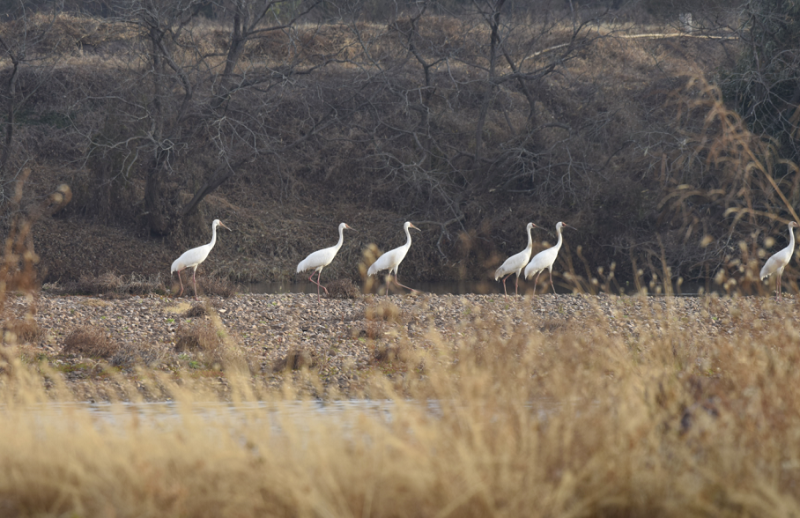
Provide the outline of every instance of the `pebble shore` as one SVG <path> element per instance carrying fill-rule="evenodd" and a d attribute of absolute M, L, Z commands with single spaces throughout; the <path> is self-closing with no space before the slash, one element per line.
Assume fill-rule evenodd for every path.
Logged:
<path fill-rule="evenodd" d="M 185 313 L 198 303 L 217 314 L 230 344 L 246 358 L 254 375 L 280 381 L 279 364 L 294 350 L 308 356 L 324 383 L 334 384 L 345 392 L 358 381 L 359 373 L 374 366 L 382 351 L 396 347 L 429 347 L 434 339 L 455 345 L 477 326 L 495 327 L 500 338 L 517 333 L 540 333 L 579 332 L 587 326 L 608 325 L 608 333 L 635 339 L 642 333 L 655 332 L 665 325 L 689 333 L 694 341 L 768 324 L 774 317 L 775 300 L 762 297 L 727 298 L 707 297 L 629 297 L 551 294 L 532 297 L 507 297 L 500 295 L 418 295 L 368 296 L 355 299 L 317 299 L 316 294 L 240 294 L 230 298 L 208 297 L 198 301 L 152 295 L 110 299 L 82 296 L 51 295 L 44 292 L 31 303 L 22 297 L 9 299 L 7 307 L 19 318 L 32 306 L 41 334 L 31 346 L 42 352 L 53 365 L 95 361 L 62 353 L 65 337 L 79 326 L 98 327 L 122 349 L 143 346 L 163 348 L 165 368 L 181 368 L 175 348 L 178 327 L 189 326 L 211 316 L 187 317 Z M 798 320 L 798 307 L 792 297 L 786 297 L 778 306 L 783 319 Z M 69 375 L 75 379 L 91 377 L 91 369 L 74 369 Z M 751 315 L 745 319 L 737 318 L 743 311 Z"/>

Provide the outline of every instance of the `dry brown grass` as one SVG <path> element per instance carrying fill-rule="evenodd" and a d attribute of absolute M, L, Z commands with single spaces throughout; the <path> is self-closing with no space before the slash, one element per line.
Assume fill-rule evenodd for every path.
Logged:
<path fill-rule="evenodd" d="M 4 321 L 0 327 L 1 336 L 0 337 L 0 342 L 6 345 L 10 345 L 26 343 L 34 343 L 44 336 L 44 331 L 41 329 L 33 318 L 28 318 L 20 319 L 12 318 Z"/>
<path fill-rule="evenodd" d="M 119 344 L 110 339 L 107 334 L 103 329 L 92 326 L 82 326 L 74 330 L 66 337 L 62 348 L 62 352 L 68 354 L 72 354 L 90 357 L 107 359 L 112 357 L 120 348 Z"/>
<path fill-rule="evenodd" d="M 181 324 L 176 331 L 176 339 L 175 348 L 176 352 L 193 351 L 203 352 L 211 355 L 216 356 L 223 346 L 223 341 L 220 332 L 211 321 L 204 321 L 195 322 L 188 324 Z"/>
<path fill-rule="evenodd" d="M 115 514 L 121 516 L 262 516 L 273 512 L 281 515 L 378 516 L 684 516 L 688 515 L 741 516 L 790 515 L 798 510 L 800 400 L 796 394 L 800 381 L 800 333 L 780 323 L 791 315 L 793 302 L 734 306 L 726 317 L 710 298 L 707 309 L 689 319 L 666 305 L 636 322 L 651 331 L 636 337 L 611 332 L 606 319 L 589 314 L 582 329 L 552 329 L 547 333 L 519 334 L 510 326 L 465 325 L 450 339 L 431 335 L 429 348 L 404 351 L 416 368 L 368 378 L 366 392 L 384 402 L 337 412 L 301 411 L 290 402 L 314 383 L 311 369 L 273 393 L 245 378 L 230 377 L 235 413 L 197 414 L 199 388 L 156 377 L 144 384 L 163 383 L 180 409 L 167 422 L 154 413 L 115 409 L 114 426 L 99 426 L 91 410 L 73 406 L 69 413 L 42 410 L 46 397 L 34 371 L 14 363 L 15 378 L 1 378 L 17 390 L 3 392 L 5 418 L 0 421 L 0 460 L 6 468 L 0 474 L 0 500 L 11 515 Z M 715 316 L 738 319 L 738 334 L 728 335 L 724 324 L 716 338 L 701 337 L 695 323 Z M 270 402 L 263 407 L 253 406 L 257 398 Z M 70 399 L 56 388 L 57 399 Z"/>
<path fill-rule="evenodd" d="M 83 275 L 77 283 L 65 285 L 61 290 L 69 293 L 74 292 L 90 295 L 102 295 L 113 298 L 126 295 L 167 294 L 168 290 L 166 285 L 160 274 L 148 276 L 133 274 L 129 276 L 120 276 L 109 271 L 98 276 Z"/>
<path fill-rule="evenodd" d="M 328 292 L 327 296 L 331 298 L 350 299 L 356 299 L 361 297 L 362 295 L 360 287 L 355 284 L 351 279 L 347 278 L 343 279 L 339 279 L 332 281 L 326 285 Z"/>
<path fill-rule="evenodd" d="M 229 298 L 235 295 L 237 290 L 237 285 L 227 279 L 215 277 L 210 277 L 204 276 L 197 280 L 198 288 L 198 293 L 210 296 L 217 296 L 225 298 Z"/>
<path fill-rule="evenodd" d="M 192 306 L 192 307 L 183 312 L 181 316 L 185 318 L 197 318 L 202 317 L 207 315 L 206 307 L 202 304 L 197 303 Z"/>
<path fill-rule="evenodd" d="M 312 352 L 305 348 L 293 348 L 288 351 L 285 357 L 278 359 L 273 366 L 273 371 L 278 372 L 290 370 L 300 370 L 304 368 L 313 368 L 317 362 Z"/>

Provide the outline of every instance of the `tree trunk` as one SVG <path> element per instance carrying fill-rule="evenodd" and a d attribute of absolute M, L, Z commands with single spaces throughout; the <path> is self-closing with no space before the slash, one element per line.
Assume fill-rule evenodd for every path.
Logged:
<path fill-rule="evenodd" d="M 163 92 L 162 84 L 164 71 L 164 63 L 158 45 L 158 40 L 163 35 L 155 28 L 150 28 L 150 35 L 152 46 L 153 86 L 153 103 L 152 138 L 154 147 L 152 158 L 148 164 L 144 197 L 144 206 L 147 226 L 150 233 L 159 236 L 169 235 L 171 228 L 171 221 L 165 201 L 166 196 L 164 177 L 166 173 L 164 165 L 170 151 L 163 149 L 164 113 L 162 100 Z"/>
<path fill-rule="evenodd" d="M 14 108 L 15 88 L 19 70 L 19 60 L 13 58 L 13 69 L 6 88 L 6 128 L 2 155 L 0 155 L 0 180 L 6 177 L 6 168 L 10 158 L 11 148 L 13 142 L 14 122 Z"/>

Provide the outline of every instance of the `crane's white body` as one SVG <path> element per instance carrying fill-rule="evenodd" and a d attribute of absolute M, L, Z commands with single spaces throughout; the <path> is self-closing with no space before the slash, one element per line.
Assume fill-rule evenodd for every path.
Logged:
<path fill-rule="evenodd" d="M 530 259 L 533 245 L 531 233 L 532 229 L 537 226 L 532 223 L 528 223 L 526 227 L 528 242 L 527 247 L 522 251 L 510 257 L 496 270 L 495 277 L 495 281 L 503 277 L 503 281 L 504 291 L 507 297 L 506 285 L 505 281 L 511 274 L 516 273 L 515 292 L 515 296 L 518 292 L 518 280 L 520 275 Z"/>
<path fill-rule="evenodd" d="M 212 238 L 211 242 L 205 245 L 191 249 L 185 252 L 177 259 L 172 263 L 171 270 L 171 274 L 177 271 L 179 275 L 179 279 L 181 286 L 181 290 L 178 296 L 181 296 L 183 292 L 181 273 L 185 268 L 193 268 L 193 279 L 195 298 L 197 297 L 196 284 L 195 276 L 197 267 L 206 259 L 216 243 L 217 233 L 217 227 L 220 226 L 229 230 L 219 219 L 215 219 L 212 223 Z"/>
<path fill-rule="evenodd" d="M 529 279 L 535 274 L 537 279 L 534 283 L 534 295 L 539 276 L 546 268 L 549 272 L 554 293 L 555 293 L 554 284 L 552 281 L 552 268 L 563 242 L 562 233 L 562 227 L 574 228 L 562 222 L 558 222 L 556 226 L 556 231 L 558 235 L 558 240 L 555 246 L 544 250 L 536 254 L 524 270 L 525 279 Z"/>
<path fill-rule="evenodd" d="M 312 253 L 297 265 L 297 274 L 309 270 L 313 270 L 309 280 L 318 285 L 318 300 L 321 300 L 319 290 L 321 286 L 328 294 L 328 291 L 325 287 L 320 285 L 319 281 L 322 269 L 330 264 L 337 254 L 343 243 L 343 233 L 344 229 L 353 229 L 345 223 L 339 224 L 339 239 L 337 244 L 331 247 L 319 250 Z M 318 277 L 316 283 L 313 279 L 313 275 L 318 271 Z"/>
<path fill-rule="evenodd" d="M 404 245 L 389 251 L 380 256 L 368 269 L 368 276 L 375 275 L 381 271 L 388 269 L 390 277 L 394 271 L 394 282 L 401 286 L 413 291 L 412 289 L 399 283 L 396 279 L 400 263 L 403 261 L 411 245 L 412 241 L 409 228 L 420 230 L 410 222 L 405 222 L 403 227 L 407 237 L 407 241 Z"/>
<path fill-rule="evenodd" d="M 790 241 L 788 246 L 771 256 L 765 263 L 760 272 L 760 279 L 763 280 L 776 272 L 777 274 L 776 298 L 781 298 L 781 277 L 785 267 L 788 265 L 794 252 L 795 244 L 795 238 L 793 230 L 799 225 L 793 221 L 788 224 L 790 236 Z"/>

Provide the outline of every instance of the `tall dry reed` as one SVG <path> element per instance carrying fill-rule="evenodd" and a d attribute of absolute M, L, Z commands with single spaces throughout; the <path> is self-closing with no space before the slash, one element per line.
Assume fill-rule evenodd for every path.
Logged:
<path fill-rule="evenodd" d="M 3 363 L 3 400 L 0 430 L 0 506 L 8 516 L 580 516 L 796 515 L 800 461 L 799 335 L 793 326 L 798 315 L 792 302 L 780 306 L 764 300 L 706 298 L 691 315 L 666 300 L 597 297 L 592 308 L 570 325 L 528 334 L 517 332 L 513 321 L 498 322 L 482 315 L 478 305 L 456 334 L 447 338 L 430 333 L 427 348 L 405 348 L 406 376 L 391 380 L 376 372 L 367 378 L 366 395 L 381 403 L 339 406 L 333 397 L 326 412 L 301 395 L 316 382 L 313 372 L 303 371 L 278 394 L 263 388 L 248 375 L 229 375 L 233 403 L 221 407 L 202 385 L 187 378 L 180 383 L 142 371 L 140 380 L 117 379 L 122 387 L 142 383 L 165 392 L 175 403 L 166 419 L 146 404 L 109 406 L 113 419 L 102 418 L 87 405 L 69 404 L 71 393 L 47 367 L 33 368 L 7 354 Z M 607 324 L 612 319 L 635 320 L 638 337 Z"/>

